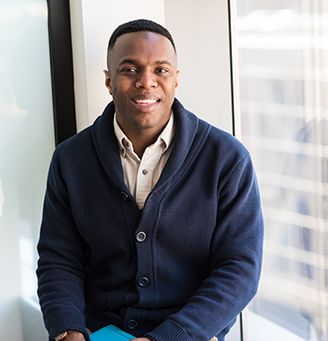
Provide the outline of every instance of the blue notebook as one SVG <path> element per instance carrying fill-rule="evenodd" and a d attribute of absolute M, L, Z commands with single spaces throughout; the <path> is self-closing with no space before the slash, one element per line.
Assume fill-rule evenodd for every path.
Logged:
<path fill-rule="evenodd" d="M 117 327 L 113 325 L 109 325 L 91 334 L 90 337 L 91 341 L 125 341 L 130 340 L 135 338 L 135 337 L 123 331 Z"/>

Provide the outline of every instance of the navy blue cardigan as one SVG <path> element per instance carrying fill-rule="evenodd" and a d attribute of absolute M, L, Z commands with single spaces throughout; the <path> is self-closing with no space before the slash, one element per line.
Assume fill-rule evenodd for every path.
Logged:
<path fill-rule="evenodd" d="M 87 339 L 86 326 L 93 331 L 111 323 L 136 336 L 146 335 L 155 341 L 206 341 L 216 335 L 222 340 L 236 317 L 256 293 L 261 269 L 263 226 L 258 187 L 249 153 L 235 138 L 201 120 L 187 110 L 175 99 L 173 106 L 176 125 L 175 145 L 158 182 L 149 195 L 142 213 L 125 185 L 117 141 L 113 129 L 114 104 L 110 103 L 93 125 L 58 146 L 54 154 L 50 168 L 38 249 L 40 255 L 37 273 L 39 280 L 38 292 L 45 323 L 50 338 L 64 330 L 71 329 L 83 331 Z"/>

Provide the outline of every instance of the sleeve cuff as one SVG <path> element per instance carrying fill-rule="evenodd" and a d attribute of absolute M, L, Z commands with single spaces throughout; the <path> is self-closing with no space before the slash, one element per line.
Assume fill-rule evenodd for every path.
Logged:
<path fill-rule="evenodd" d="M 82 332 L 86 341 L 90 341 L 90 339 L 86 329 L 84 316 L 80 317 L 68 312 L 66 312 L 55 316 L 50 319 L 46 325 L 49 333 L 49 341 L 53 341 L 55 337 L 59 335 L 59 334 L 68 330 L 72 330 Z"/>
<path fill-rule="evenodd" d="M 169 340 L 174 341 L 191 341 L 190 337 L 184 329 L 179 324 L 174 321 L 170 319 L 165 320 L 165 321 L 152 331 L 146 334 L 145 337 L 147 337 L 151 339 L 151 340 L 160 341 L 165 341 Z"/>

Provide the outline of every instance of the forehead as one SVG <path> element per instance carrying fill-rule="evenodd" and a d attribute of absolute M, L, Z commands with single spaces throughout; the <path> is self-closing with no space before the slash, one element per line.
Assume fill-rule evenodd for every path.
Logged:
<path fill-rule="evenodd" d="M 135 32 L 124 34 L 118 37 L 113 48 L 109 52 L 108 56 L 110 65 L 115 66 L 119 65 L 124 59 L 136 60 L 140 62 L 153 62 L 166 60 L 171 64 L 175 66 L 177 62 L 177 56 L 169 39 L 159 34 L 151 32 Z"/>

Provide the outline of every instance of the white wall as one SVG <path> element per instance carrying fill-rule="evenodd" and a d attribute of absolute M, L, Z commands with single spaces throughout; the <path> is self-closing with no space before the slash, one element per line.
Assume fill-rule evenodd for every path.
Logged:
<path fill-rule="evenodd" d="M 227 0 L 209 0 L 205 1 L 193 0 L 141 0 L 137 1 L 127 0 L 118 2 L 114 0 L 100 0 L 93 2 L 86 0 L 71 0 L 72 25 L 74 64 L 75 68 L 78 130 L 82 129 L 93 121 L 102 111 L 110 99 L 104 84 L 103 71 L 106 67 L 106 53 L 108 40 L 113 30 L 120 24 L 126 21 L 139 18 L 146 18 L 156 21 L 165 26 L 170 30 L 176 42 L 181 73 L 177 96 L 186 107 L 200 117 L 221 128 L 230 132 L 232 128 L 229 51 L 228 19 Z"/>
<path fill-rule="evenodd" d="M 187 108 L 198 116 L 219 127 L 230 132 L 232 131 L 231 96 L 228 18 L 227 0 L 208 0 L 204 1 L 196 0 L 165 0 L 165 12 L 166 26 L 171 32 L 176 42 L 181 73 L 179 77 L 180 82 L 177 96 Z"/>

